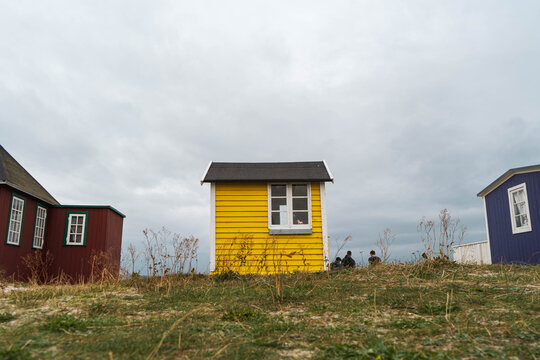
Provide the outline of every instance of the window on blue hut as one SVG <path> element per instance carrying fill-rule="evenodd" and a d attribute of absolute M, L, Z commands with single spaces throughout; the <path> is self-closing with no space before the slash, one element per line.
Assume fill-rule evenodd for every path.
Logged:
<path fill-rule="evenodd" d="M 532 227 L 530 221 L 530 217 L 526 187 L 525 183 L 521 184 L 508 189 L 509 202 L 512 227 L 513 234 L 525 232 L 532 231 Z"/>
<path fill-rule="evenodd" d="M 311 212 L 310 185 L 303 183 L 290 183 L 286 184 L 269 184 L 269 225 L 270 233 L 306 234 L 311 233 Z"/>

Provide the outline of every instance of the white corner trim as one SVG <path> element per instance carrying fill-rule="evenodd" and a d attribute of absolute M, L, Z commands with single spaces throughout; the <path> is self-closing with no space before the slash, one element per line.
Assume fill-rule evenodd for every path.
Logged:
<path fill-rule="evenodd" d="M 327 223 L 326 204 L 325 182 L 320 182 L 320 194 L 321 210 L 322 232 L 323 250 L 323 254 L 324 270 L 327 270 L 329 265 L 330 260 L 329 255 L 329 243 Z"/>
<path fill-rule="evenodd" d="M 489 256 L 487 261 L 485 262 L 488 264 L 492 264 L 491 254 L 490 239 L 489 229 L 488 222 L 487 210 L 486 201 L 486 197 L 483 197 L 484 210 L 485 218 L 485 224 L 486 228 L 487 240 L 489 252 Z"/>
<path fill-rule="evenodd" d="M 204 182 L 204 180 L 208 172 L 211 165 L 212 165 L 212 161 L 210 161 L 200 181 L 201 185 L 202 186 Z"/>
<path fill-rule="evenodd" d="M 330 170 L 325 160 L 323 160 L 323 162 L 328 173 L 331 179 L 331 182 L 334 183 L 334 179 L 333 175 Z"/>
<path fill-rule="evenodd" d="M 216 184 L 211 182 L 210 193 L 210 245 L 211 249 L 210 254 L 210 272 L 215 272 L 215 267 L 216 261 L 215 263 L 216 253 Z"/>

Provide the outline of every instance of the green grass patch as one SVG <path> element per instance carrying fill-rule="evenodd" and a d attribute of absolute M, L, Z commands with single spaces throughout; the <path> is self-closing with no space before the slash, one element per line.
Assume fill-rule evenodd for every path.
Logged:
<path fill-rule="evenodd" d="M 64 331 L 85 331 L 87 328 L 87 322 L 83 319 L 79 319 L 71 315 L 61 314 L 58 315 L 50 316 L 46 318 L 45 322 L 40 326 L 40 329 L 50 331 L 57 331 L 55 332 Z"/>
<path fill-rule="evenodd" d="M 13 314 L 9 313 L 0 313 L 0 323 L 4 322 L 8 322 L 16 318 L 15 317 Z"/>
<path fill-rule="evenodd" d="M 30 359 L 32 358 L 29 352 L 23 349 L 15 347 L 7 349 L 0 349 L 0 359 L 7 360 L 23 360 Z"/>

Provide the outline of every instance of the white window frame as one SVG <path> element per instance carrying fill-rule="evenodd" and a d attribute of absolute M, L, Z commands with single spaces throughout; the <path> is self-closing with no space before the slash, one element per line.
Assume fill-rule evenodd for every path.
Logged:
<path fill-rule="evenodd" d="M 8 225 L 8 229 L 6 239 L 6 244 L 20 246 L 21 235 L 22 231 L 22 227 L 24 218 L 25 202 L 24 198 L 16 195 L 12 195 L 9 220 Z M 14 209 L 16 202 L 22 203 L 22 210 Z M 20 211 L 20 220 L 14 219 L 14 215 L 18 214 Z M 10 240 L 14 237 L 16 241 Z M 12 225 L 14 225 L 15 229 L 12 229 Z"/>
<path fill-rule="evenodd" d="M 311 183 L 307 182 L 295 182 L 293 183 L 268 183 L 267 187 L 268 209 L 268 226 L 270 234 L 280 235 L 281 234 L 312 234 L 312 212 L 311 189 Z M 271 186 L 274 185 L 286 185 L 287 225 L 276 225 L 272 224 L 272 201 Z M 293 211 L 292 206 L 293 202 L 292 189 L 292 185 L 307 185 L 308 215 L 308 224 L 293 224 Z"/>
<path fill-rule="evenodd" d="M 511 222 L 512 226 L 512 233 L 515 234 L 532 231 L 532 226 L 530 213 L 529 208 L 529 204 L 527 192 L 526 187 L 526 182 L 521 184 L 517 185 L 508 189 L 508 197 L 510 209 Z M 522 190 L 523 190 L 525 199 L 526 212 L 522 215 L 526 215 L 528 220 L 528 225 L 523 225 L 518 227 L 516 223 L 516 215 L 514 210 L 514 206 L 512 194 Z"/>
<path fill-rule="evenodd" d="M 47 208 L 42 206 L 38 205 L 36 210 L 36 214 L 34 230 L 33 244 L 33 248 L 38 249 L 43 249 L 44 243 L 45 228 L 46 224 L 47 212 Z"/>
<path fill-rule="evenodd" d="M 88 212 L 75 212 L 69 213 L 68 211 L 68 217 L 67 222 L 65 242 L 64 245 L 73 246 L 86 246 L 86 231 L 88 216 Z M 80 234 L 77 232 L 73 234 L 71 230 L 72 222 L 74 217 L 83 217 L 81 237 L 81 243 L 70 241 L 70 236 Z"/>

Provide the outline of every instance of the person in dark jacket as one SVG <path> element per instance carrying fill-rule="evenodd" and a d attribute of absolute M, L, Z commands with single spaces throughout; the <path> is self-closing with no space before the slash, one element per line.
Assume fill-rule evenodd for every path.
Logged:
<path fill-rule="evenodd" d="M 340 257 L 336 257 L 336 260 L 330 264 L 330 268 L 333 270 L 335 270 L 343 268 L 342 259 Z"/>
<path fill-rule="evenodd" d="M 376 257 L 375 252 L 376 251 L 372 250 L 370 252 L 370 258 L 369 256 L 368 261 L 370 265 L 375 265 L 381 263 L 381 259 L 377 256 Z"/>
<path fill-rule="evenodd" d="M 352 257 L 352 253 L 351 251 L 347 251 L 347 255 L 344 257 L 342 263 L 344 268 L 345 267 L 354 268 L 356 264 L 355 260 Z"/>

